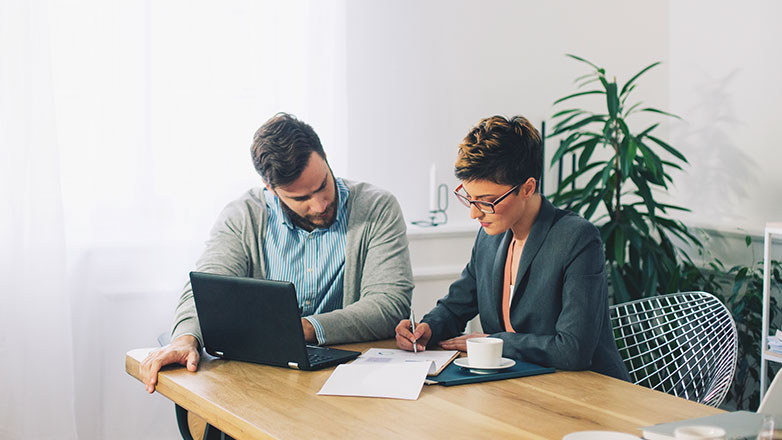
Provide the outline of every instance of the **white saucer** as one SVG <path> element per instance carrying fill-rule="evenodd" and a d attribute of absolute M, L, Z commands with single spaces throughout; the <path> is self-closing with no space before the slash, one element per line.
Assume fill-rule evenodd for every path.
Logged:
<path fill-rule="evenodd" d="M 563 437 L 563 440 L 641 440 L 640 437 L 625 433 L 610 431 L 581 431 L 568 434 Z"/>
<path fill-rule="evenodd" d="M 457 359 L 453 361 L 456 365 L 461 367 L 470 369 L 471 372 L 479 374 L 487 374 L 495 372 L 496 370 L 500 370 L 509 368 L 515 365 L 515 360 L 507 358 L 501 358 L 500 366 L 490 367 L 481 367 L 471 366 L 469 363 L 469 358 L 465 357 Z"/>

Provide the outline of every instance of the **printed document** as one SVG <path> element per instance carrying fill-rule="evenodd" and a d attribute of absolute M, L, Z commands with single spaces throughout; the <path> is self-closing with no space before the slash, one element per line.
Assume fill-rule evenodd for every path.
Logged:
<path fill-rule="evenodd" d="M 416 400 L 419 396 L 432 362 L 401 362 L 381 363 L 367 362 L 355 363 L 338 365 L 321 389 L 317 394 L 322 395 L 356 396 L 390 398 Z"/>

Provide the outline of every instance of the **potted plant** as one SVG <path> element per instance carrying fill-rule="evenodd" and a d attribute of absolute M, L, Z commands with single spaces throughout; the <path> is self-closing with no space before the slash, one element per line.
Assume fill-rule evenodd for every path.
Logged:
<path fill-rule="evenodd" d="M 703 244 L 682 222 L 671 217 L 670 211 L 689 211 L 683 207 L 658 202 L 654 194 L 668 189 L 673 180 L 669 173 L 670 169 L 680 170 L 687 161 L 683 154 L 655 135 L 660 122 L 638 129 L 632 128 L 630 117 L 641 112 L 659 116 L 679 118 L 672 114 L 631 100 L 632 93 L 637 87 L 639 77 L 661 63 L 656 62 L 647 66 L 623 84 L 609 78 L 604 68 L 575 55 L 568 56 L 590 67 L 590 72 L 576 79 L 577 88 L 583 89 L 555 101 L 555 107 L 589 95 L 602 95 L 605 99 L 603 108 L 596 112 L 577 107 L 563 109 L 552 116 L 556 123 L 550 136 L 560 136 L 561 142 L 551 161 L 552 166 L 568 154 L 576 155 L 577 161 L 572 174 L 564 179 L 550 198 L 553 204 L 573 210 L 597 225 L 603 238 L 614 302 L 623 302 L 657 294 L 688 290 L 714 288 L 715 279 L 704 276 L 680 245 L 702 250 Z M 680 240 L 679 246 L 674 244 L 673 239 Z M 608 152 L 595 155 L 600 149 Z"/>
<path fill-rule="evenodd" d="M 579 108 L 569 108 L 558 111 L 552 117 L 556 122 L 551 137 L 560 136 L 561 142 L 551 161 L 552 166 L 570 153 L 576 157 L 573 173 L 562 181 L 550 198 L 553 203 L 577 212 L 597 225 L 603 238 L 614 303 L 678 291 L 703 290 L 719 296 L 734 317 L 738 335 L 738 363 L 726 406 L 738 409 L 755 409 L 759 403 L 758 383 L 760 378 L 763 261 L 728 269 L 708 252 L 701 241 L 687 226 L 669 215 L 670 211 L 690 211 L 683 207 L 657 202 L 655 193 L 667 190 L 673 181 L 668 171 L 672 169 L 681 170 L 688 162 L 683 154 L 654 134 L 660 123 L 654 123 L 640 130 L 632 128 L 629 119 L 633 114 L 642 113 L 678 118 L 678 116 L 630 100 L 640 77 L 661 63 L 655 62 L 645 67 L 620 87 L 616 79 L 609 80 L 604 69 L 581 57 L 568 56 L 591 67 L 590 72 L 576 79 L 579 90 L 554 102 L 558 105 L 589 95 L 603 96 L 605 104 L 601 111 L 594 112 Z M 782 294 L 782 262 L 771 261 L 772 293 Z M 772 294 L 770 303 L 770 321 L 779 326 L 780 307 Z M 698 267 L 682 247 L 687 247 L 704 260 L 703 267 Z M 608 154 L 594 155 L 598 149 L 606 150 Z M 727 294 L 723 294 L 723 287 L 731 286 Z M 747 246 L 751 246 L 751 237 L 746 237 Z"/>

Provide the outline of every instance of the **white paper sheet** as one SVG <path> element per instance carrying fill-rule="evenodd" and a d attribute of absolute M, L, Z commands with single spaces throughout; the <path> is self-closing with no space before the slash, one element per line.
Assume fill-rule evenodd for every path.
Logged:
<path fill-rule="evenodd" d="M 387 349 L 371 348 L 364 353 L 351 363 L 354 364 L 366 363 L 379 364 L 398 363 L 411 362 L 419 362 L 421 361 L 434 363 L 428 372 L 429 375 L 433 375 L 438 372 L 452 359 L 457 355 L 458 351 L 434 350 L 416 353 L 399 349 Z"/>
<path fill-rule="evenodd" d="M 320 395 L 356 396 L 390 398 L 416 400 L 419 396 L 431 364 L 426 362 L 403 362 L 381 363 L 367 362 L 368 363 L 339 364 L 318 393 Z"/>

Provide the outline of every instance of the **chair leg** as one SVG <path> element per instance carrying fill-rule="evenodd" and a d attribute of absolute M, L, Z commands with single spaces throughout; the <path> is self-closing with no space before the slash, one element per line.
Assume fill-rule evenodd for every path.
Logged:
<path fill-rule="evenodd" d="M 190 432 L 190 429 L 188 423 L 188 413 L 186 409 L 175 403 L 175 408 L 177 423 L 179 430 L 183 440 L 194 440 Z"/>
<path fill-rule="evenodd" d="M 232 437 L 224 433 L 218 429 L 208 424 L 207 423 L 204 433 L 203 440 L 234 440 Z"/>

